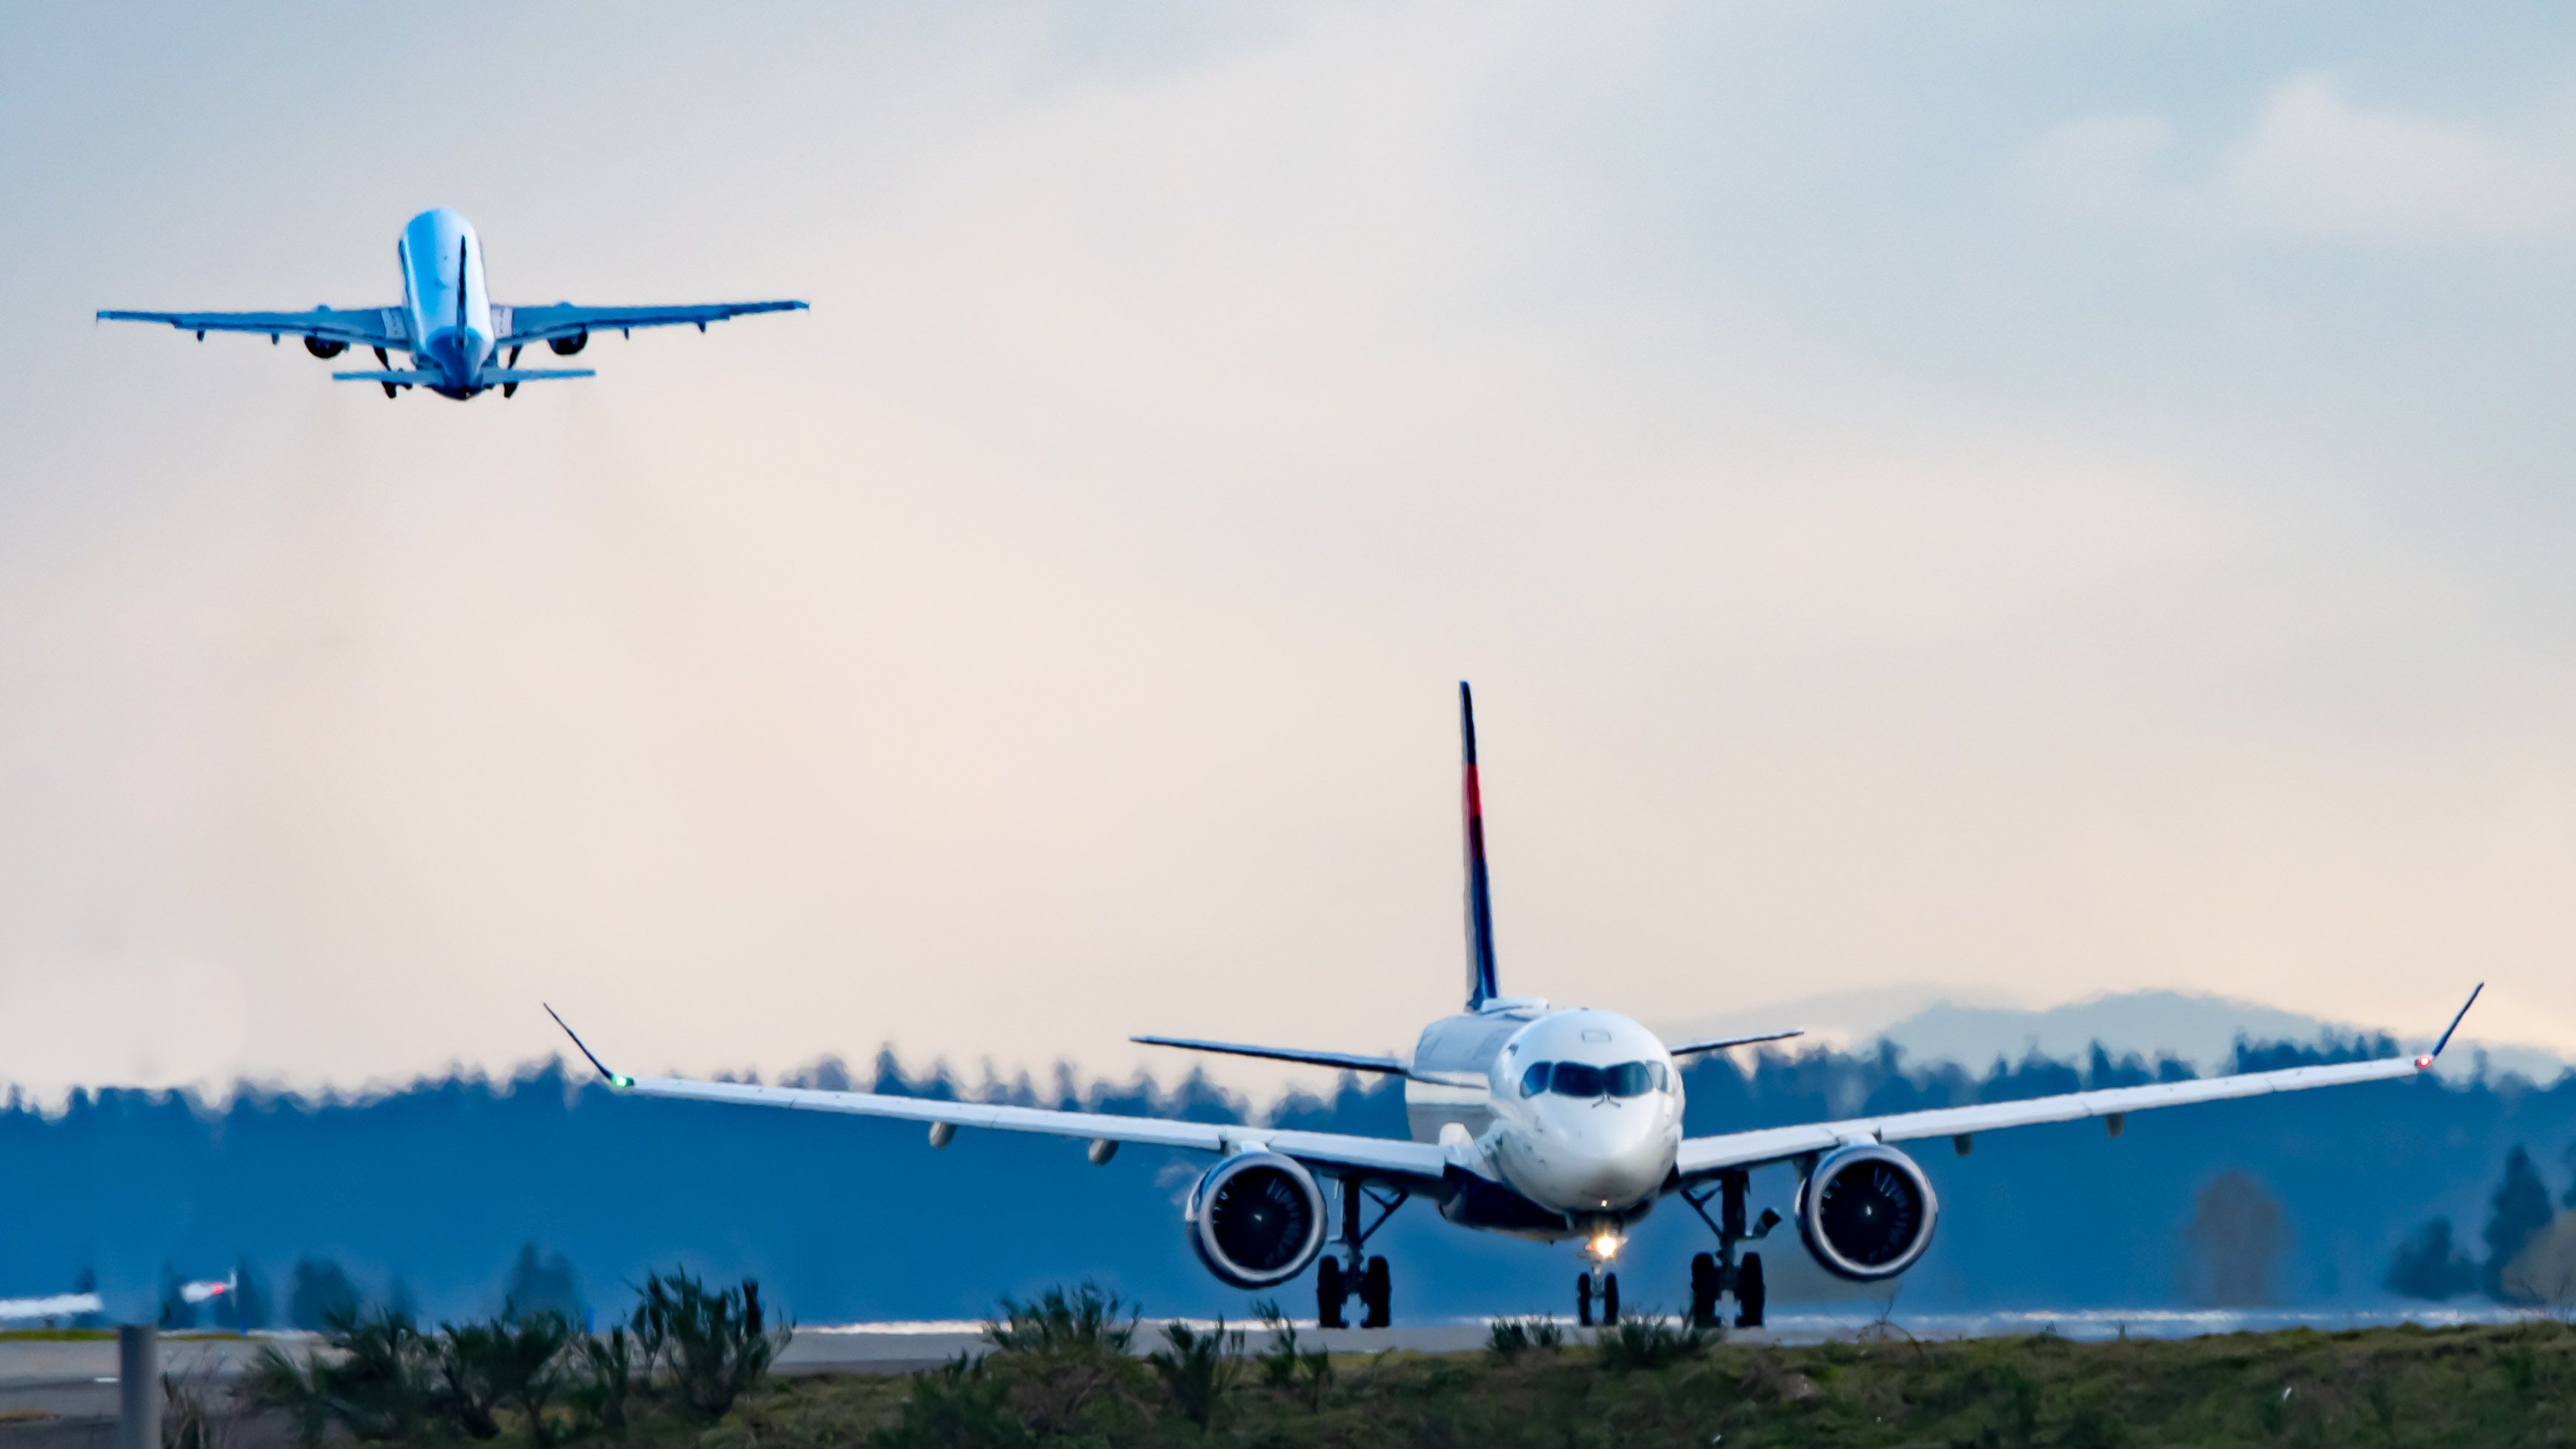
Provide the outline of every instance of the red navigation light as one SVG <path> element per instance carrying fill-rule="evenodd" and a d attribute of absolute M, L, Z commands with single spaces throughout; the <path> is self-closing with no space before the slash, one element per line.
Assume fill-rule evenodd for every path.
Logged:
<path fill-rule="evenodd" d="M 2433 1056 L 2428 1054 L 2418 1056 L 2415 1060 L 2415 1065 L 2418 1070 L 2428 1070 L 2433 1066 L 2434 1060 Z"/>

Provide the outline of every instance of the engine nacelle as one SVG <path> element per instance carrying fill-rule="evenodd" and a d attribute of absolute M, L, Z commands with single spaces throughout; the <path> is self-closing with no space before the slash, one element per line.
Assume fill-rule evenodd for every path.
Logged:
<path fill-rule="evenodd" d="M 1260 1289 L 1294 1279 L 1317 1257 L 1324 1243 L 1326 1211 L 1324 1196 L 1311 1174 L 1296 1161 L 1264 1150 L 1228 1157 L 1201 1177 L 1186 1200 L 1185 1223 L 1190 1243 L 1202 1263 L 1219 1279 L 1239 1289 Z"/>
<path fill-rule="evenodd" d="M 547 339 L 547 345 L 554 354 L 560 356 L 570 356 L 580 353 L 586 346 L 589 339 L 587 330 L 567 336 Z"/>
<path fill-rule="evenodd" d="M 319 359 L 329 359 L 337 356 L 346 350 L 347 342 L 337 340 L 330 340 L 312 336 L 308 336 L 303 339 L 304 348 L 313 356 Z"/>
<path fill-rule="evenodd" d="M 1794 1212 L 1802 1240 L 1813 1258 L 1826 1270 L 1847 1280 L 1870 1281 L 1893 1277 L 1915 1264 L 1931 1243 L 1938 1204 L 1931 1184 L 1913 1159 L 1891 1147 L 1873 1143 L 1847 1146 L 1826 1155 L 1800 1184 Z"/>

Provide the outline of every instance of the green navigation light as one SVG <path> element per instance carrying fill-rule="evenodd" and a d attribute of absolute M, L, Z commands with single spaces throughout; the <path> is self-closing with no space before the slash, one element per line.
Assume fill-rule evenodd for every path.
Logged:
<path fill-rule="evenodd" d="M 613 1087 L 620 1089 L 632 1088 L 634 1082 L 632 1078 L 621 1074 L 612 1074 L 610 1079 Z"/>

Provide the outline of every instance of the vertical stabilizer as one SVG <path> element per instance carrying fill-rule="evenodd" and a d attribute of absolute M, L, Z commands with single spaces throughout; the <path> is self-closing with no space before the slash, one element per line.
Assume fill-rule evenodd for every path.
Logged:
<path fill-rule="evenodd" d="M 1477 753 L 1471 694 L 1467 682 L 1459 684 L 1463 757 L 1463 789 L 1468 1008 L 1473 1011 L 1499 994 L 1493 943 L 1489 883 L 1479 787 Z"/>

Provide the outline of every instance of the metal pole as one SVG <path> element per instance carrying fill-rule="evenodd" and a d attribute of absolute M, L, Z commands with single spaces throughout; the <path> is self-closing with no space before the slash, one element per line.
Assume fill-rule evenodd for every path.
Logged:
<path fill-rule="evenodd" d="M 161 1449 L 162 1400 L 156 1327 L 149 1325 L 123 1325 L 118 1328 L 119 1388 L 120 1413 L 115 1449 Z"/>

